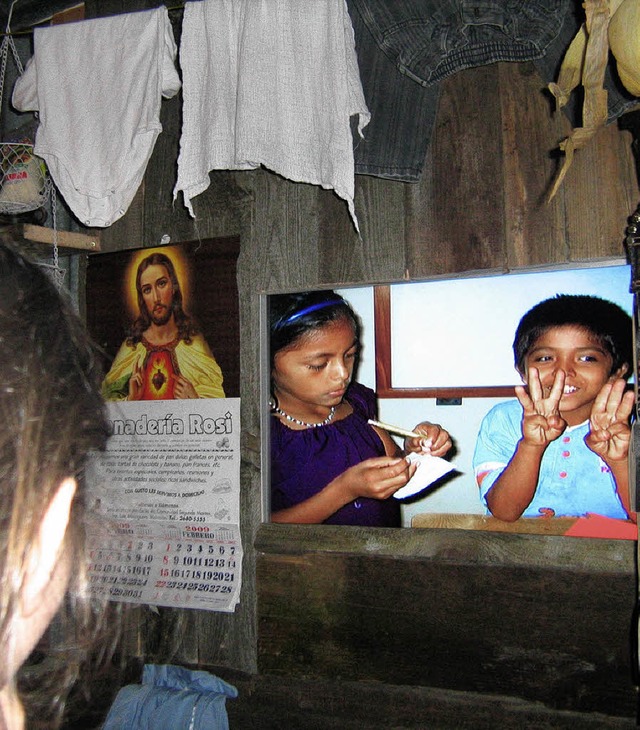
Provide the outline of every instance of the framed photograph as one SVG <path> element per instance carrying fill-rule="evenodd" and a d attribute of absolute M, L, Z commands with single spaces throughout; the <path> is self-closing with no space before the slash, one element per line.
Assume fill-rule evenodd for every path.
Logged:
<path fill-rule="evenodd" d="M 492 406 L 515 398 L 514 386 L 521 382 L 514 365 L 512 342 L 520 318 L 536 303 L 560 293 L 590 295 L 611 301 L 631 315 L 634 301 L 630 289 L 630 267 L 621 259 L 612 259 L 592 264 L 576 264 L 490 275 L 445 278 L 416 282 L 396 282 L 334 289 L 350 304 L 361 322 L 357 364 L 352 379 L 376 392 L 379 420 L 408 430 L 421 421 L 439 422 L 451 434 L 455 446 L 449 458 L 456 470 L 402 504 L 402 527 L 443 527 L 507 531 L 550 531 L 582 537 L 581 528 L 590 536 L 635 538 L 635 526 L 608 520 L 578 520 L 571 518 L 531 523 L 524 518 L 510 526 L 487 515 L 476 485 L 472 460 L 481 422 Z M 270 426 L 273 418 L 266 404 L 263 416 L 264 492 L 263 514 L 268 521 L 271 509 Z M 270 394 L 270 358 L 267 321 L 272 294 L 263 294 L 263 402 L 267 404 Z M 395 437 L 401 447 L 403 439 Z"/>

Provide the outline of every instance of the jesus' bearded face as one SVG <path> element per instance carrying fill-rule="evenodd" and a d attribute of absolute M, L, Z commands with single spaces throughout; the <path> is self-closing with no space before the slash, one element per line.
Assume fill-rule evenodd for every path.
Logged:
<path fill-rule="evenodd" d="M 170 320 L 173 313 L 173 287 L 167 268 L 160 264 L 152 264 L 141 274 L 140 283 L 141 292 L 148 313 L 153 323 L 158 326 L 164 325 Z"/>

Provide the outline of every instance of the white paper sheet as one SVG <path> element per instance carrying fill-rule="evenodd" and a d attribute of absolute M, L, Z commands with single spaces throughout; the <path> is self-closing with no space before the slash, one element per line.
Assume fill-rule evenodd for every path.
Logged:
<path fill-rule="evenodd" d="M 413 452 L 407 456 L 410 461 L 419 464 L 414 475 L 405 486 L 398 490 L 393 496 L 397 499 L 404 499 L 415 495 L 454 469 L 453 465 L 444 459 L 427 454 L 421 454 Z"/>

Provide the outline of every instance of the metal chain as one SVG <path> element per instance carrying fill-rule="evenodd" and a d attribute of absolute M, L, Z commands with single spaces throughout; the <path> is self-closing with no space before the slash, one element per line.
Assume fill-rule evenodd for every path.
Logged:
<path fill-rule="evenodd" d="M 11 50 L 13 58 L 17 68 L 19 75 L 22 75 L 24 69 L 11 34 L 10 26 L 13 8 L 17 0 L 13 0 L 10 9 L 6 26 L 5 35 L 0 46 L 0 55 L 1 59 L 0 70 L 0 109 L 2 104 L 7 63 L 9 50 Z"/>
<path fill-rule="evenodd" d="M 57 198 L 55 186 L 51 182 L 49 188 L 52 213 L 53 233 L 53 278 L 58 290 L 62 289 L 66 272 L 59 267 L 58 233 L 57 218 Z"/>

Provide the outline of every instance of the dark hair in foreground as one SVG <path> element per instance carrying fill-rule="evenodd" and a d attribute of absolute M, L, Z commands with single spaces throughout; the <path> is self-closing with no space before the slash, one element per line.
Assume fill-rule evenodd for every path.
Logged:
<path fill-rule="evenodd" d="M 32 728 L 36 719 L 49 729 L 55 727 L 68 689 L 77 677 L 79 665 L 98 628 L 104 605 L 89 597 L 84 548 L 85 491 L 83 487 L 83 470 L 89 450 L 104 448 L 108 435 L 103 403 L 99 395 L 101 376 L 93 348 L 80 321 L 41 268 L 25 259 L 0 240 L 0 420 L 0 470 L 0 639 L 4 647 L 11 638 L 11 629 L 25 579 L 27 562 L 45 512 L 62 480 L 75 476 L 78 486 L 63 547 L 68 554 L 72 568 L 67 598 L 54 622 L 57 630 L 44 635 L 48 660 L 42 664 L 59 664 L 63 669 L 52 678 L 41 676 L 31 668 L 25 673 L 34 679 L 27 682 L 27 690 L 34 689 L 35 711 L 28 724 Z M 7 665 L 0 666 L 0 685 L 10 685 L 16 680 L 7 675 Z M 41 702 L 48 683 L 55 694 Z M 28 692 L 25 698 L 28 712 L 30 699 Z"/>
<path fill-rule="evenodd" d="M 323 290 L 269 296 L 270 352 L 270 366 L 273 370 L 275 354 L 292 345 L 300 338 L 312 331 L 331 323 L 345 319 L 352 324 L 356 338 L 360 338 L 360 324 L 357 316 L 347 301 L 332 290 Z"/>
<path fill-rule="evenodd" d="M 537 304 L 522 317 L 516 331 L 513 346 L 515 365 L 519 372 L 523 373 L 525 358 L 539 337 L 552 327 L 574 326 L 589 332 L 612 357 L 611 374 L 623 365 L 627 364 L 627 376 L 631 372 L 633 360 L 632 341 L 632 319 L 621 307 L 609 301 L 590 295 L 577 295 L 559 294 Z"/>

